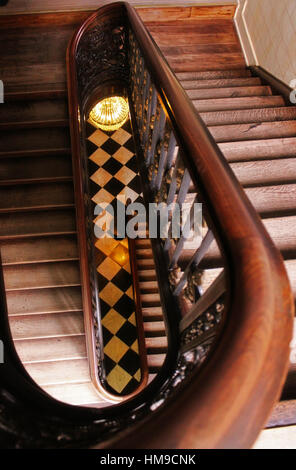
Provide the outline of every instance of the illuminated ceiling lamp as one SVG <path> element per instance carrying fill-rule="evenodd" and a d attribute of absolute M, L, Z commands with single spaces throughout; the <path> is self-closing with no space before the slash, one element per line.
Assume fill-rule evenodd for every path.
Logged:
<path fill-rule="evenodd" d="M 93 107 L 89 114 L 89 122 L 94 126 L 105 131 L 114 131 L 120 128 L 127 121 L 129 114 L 129 106 L 127 101 L 124 97 L 116 96 L 111 96 L 100 101 Z"/>

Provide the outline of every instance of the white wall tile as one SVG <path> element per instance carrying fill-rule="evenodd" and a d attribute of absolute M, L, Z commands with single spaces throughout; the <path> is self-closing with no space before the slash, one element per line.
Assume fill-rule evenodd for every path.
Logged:
<path fill-rule="evenodd" d="M 241 0 L 241 3 L 245 5 L 245 9 L 240 9 L 246 27 L 259 65 L 263 67 L 283 81 L 288 84 L 296 77 L 296 0 Z M 240 37 L 247 38 L 246 34 Z"/>

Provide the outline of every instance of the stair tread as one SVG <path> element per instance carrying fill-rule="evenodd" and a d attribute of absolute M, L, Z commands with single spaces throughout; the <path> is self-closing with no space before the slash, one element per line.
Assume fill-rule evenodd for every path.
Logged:
<path fill-rule="evenodd" d="M 265 139 L 250 141 L 228 142 L 219 144 L 219 146 L 226 159 L 230 162 L 252 160 L 267 159 L 285 157 L 296 157 L 296 137 L 292 138 L 270 139 Z"/>
<path fill-rule="evenodd" d="M 285 261 L 285 266 L 287 271 L 291 286 L 295 301 L 296 299 L 296 259 L 292 259 L 294 260 L 289 260 Z"/>
<path fill-rule="evenodd" d="M 48 385 L 43 387 L 45 391 L 49 394 L 54 398 L 58 400 L 66 402 L 73 405 L 88 405 L 93 404 L 103 406 L 110 403 L 97 393 L 91 381 L 82 383 L 68 384 L 62 384 Z"/>
<path fill-rule="evenodd" d="M 227 124 L 231 124 L 258 123 L 272 121 L 286 121 L 296 119 L 296 107 L 290 107 L 268 108 L 262 108 L 243 110 L 233 110 L 213 112 L 201 113 L 199 114 L 207 126 L 211 126 Z"/>
<path fill-rule="evenodd" d="M 13 123 L 18 122 L 22 123 L 29 122 L 34 126 L 36 122 L 64 120 L 68 120 L 68 105 L 66 97 L 59 99 L 37 100 L 5 102 L 0 108 L 0 123 Z"/>
<path fill-rule="evenodd" d="M 267 107 L 274 107 L 285 106 L 284 100 L 282 96 L 266 96 L 260 97 L 257 96 L 253 97 L 227 98 L 220 98 L 200 100 L 192 100 L 193 105 L 194 105 L 198 112 L 215 111 L 220 111 L 232 109 L 234 110 L 258 108 Z"/>
<path fill-rule="evenodd" d="M 0 239 L 7 239 L 23 237 L 29 237 L 42 235 L 55 234 L 76 233 L 76 226 L 74 210 L 70 209 L 68 210 L 44 211 L 38 213 L 36 212 L 28 213 L 0 214 Z"/>
<path fill-rule="evenodd" d="M 187 94 L 191 100 L 201 100 L 217 98 L 235 98 L 240 97 L 263 96 L 268 96 L 272 94 L 269 86 L 246 86 L 244 87 L 235 87 L 213 88 L 197 89 L 193 89 L 187 90 Z"/>
<path fill-rule="evenodd" d="M 246 188 L 245 191 L 250 200 L 259 214 L 264 217 L 272 215 L 287 215 L 296 210 L 296 184 L 280 184 L 282 185 Z"/>
<path fill-rule="evenodd" d="M 34 150 L 43 150 L 47 151 L 53 148 L 70 148 L 70 138 L 68 126 L 66 127 L 51 127 L 43 128 L 15 129 L 0 131 L 1 145 L 1 153 L 4 154 L 8 152 L 22 152 L 27 151 L 31 152 Z"/>
<path fill-rule="evenodd" d="M 149 354 L 147 357 L 148 367 L 151 369 L 156 368 L 160 368 L 163 364 L 165 360 L 166 356 L 165 354 Z"/>
<path fill-rule="evenodd" d="M 15 346 L 18 354 L 23 363 L 30 363 L 46 361 L 50 361 L 72 359 L 79 359 L 88 357 L 87 356 L 85 335 L 79 335 L 77 336 L 54 337 L 50 338 L 41 338 L 26 340 L 15 340 Z"/>
<path fill-rule="evenodd" d="M 255 161 L 230 163 L 230 165 L 236 176 L 243 186 L 254 185 L 286 183 L 295 182 L 296 180 L 296 159 L 289 158 L 287 159 L 282 158 L 277 160 L 271 160 Z"/>
<path fill-rule="evenodd" d="M 69 155 L 54 155 L 41 158 L 32 157 L 22 158 L 4 158 L 1 160 L 0 171 L 0 185 L 5 181 L 13 180 L 15 185 L 18 181 L 27 180 L 45 180 L 49 178 L 72 178 L 72 163 Z"/>
<path fill-rule="evenodd" d="M 34 290 L 28 290 L 12 292 L 7 292 L 7 297 L 8 311 L 9 315 L 31 315 L 43 313 L 55 313 L 77 311 L 81 311 L 82 307 L 81 291 L 79 287 L 62 287 L 57 288 Z"/>
<path fill-rule="evenodd" d="M 49 145 L 49 148 L 25 149 L 14 150 L 6 151 L 0 151 L 0 159 L 5 158 L 14 158 L 41 157 L 54 156 L 63 154 L 66 155 L 70 155 L 71 153 L 70 145 L 65 146 L 61 147 L 57 147 Z"/>
<path fill-rule="evenodd" d="M 233 141 L 231 142 L 239 141 L 261 139 L 270 139 L 290 137 L 296 136 L 296 120 L 294 121 L 264 122 L 244 124 L 233 124 L 209 127 L 208 128 L 217 143 Z"/>
<path fill-rule="evenodd" d="M 67 236 L 58 236 L 39 238 L 34 238 L 26 240 L 17 240 L 5 241 L 1 243 L 1 247 L 2 263 L 4 266 L 9 265 L 15 265 L 27 263 L 35 263 L 59 261 L 72 260 L 78 260 L 78 250 L 76 237 L 71 235 Z"/>
<path fill-rule="evenodd" d="M 72 182 L 59 183 L 54 182 L 52 183 L 32 184 L 13 186 L 0 187 L 0 210 L 13 210 L 33 207 L 55 207 L 69 205 L 73 205 L 74 201 L 73 186 Z"/>
<path fill-rule="evenodd" d="M 39 99 L 42 100 L 50 98 L 54 98 L 66 96 L 67 90 L 66 82 L 54 83 L 45 83 L 25 84 L 10 86 L 5 87 L 5 102 L 28 100 L 35 100 Z"/>
<path fill-rule="evenodd" d="M 41 363 L 33 363 L 24 365 L 27 371 L 40 386 L 59 384 L 75 383 L 79 383 L 82 381 L 88 382 L 90 378 L 88 362 L 86 358 L 81 359 L 75 359 L 71 360 Z"/>
<path fill-rule="evenodd" d="M 182 81 L 191 80 L 204 80 L 217 79 L 234 78 L 251 77 L 251 71 L 246 68 L 237 68 L 239 69 L 227 70 L 228 69 L 223 70 L 201 71 L 186 71 L 180 72 L 182 71 L 176 73 L 177 78 Z"/>
<path fill-rule="evenodd" d="M 74 261 L 64 261 L 60 262 L 43 263 L 8 266 L 4 267 L 3 272 L 6 291 L 47 288 L 71 286 L 80 286 L 80 271 L 78 262 Z"/>
<path fill-rule="evenodd" d="M 10 316 L 9 321 L 12 334 L 14 340 L 37 340 L 53 338 L 71 336 L 76 337 L 79 335 L 84 335 L 84 330 L 83 313 L 81 312 L 66 312 L 42 314 Z"/>
<path fill-rule="evenodd" d="M 241 87 L 244 86 L 252 86 L 261 85 L 261 80 L 257 77 L 248 77 L 244 78 L 243 77 L 239 78 L 213 79 L 205 80 L 207 79 L 201 80 L 181 80 L 181 84 L 185 90 L 193 90 L 211 88 L 215 89 L 218 88 Z"/>

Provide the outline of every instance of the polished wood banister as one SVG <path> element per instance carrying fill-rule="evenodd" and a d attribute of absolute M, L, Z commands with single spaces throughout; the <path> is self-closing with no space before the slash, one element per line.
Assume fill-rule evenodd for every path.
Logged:
<path fill-rule="evenodd" d="M 201 371 L 197 374 L 174 395 L 169 398 L 163 407 L 145 419 L 144 423 L 130 428 L 122 438 L 115 437 L 112 446 L 117 447 L 144 447 L 201 448 L 250 447 L 267 419 L 273 405 L 279 396 L 287 372 L 294 305 L 288 280 L 281 257 L 222 154 L 134 9 L 125 2 L 106 6 L 103 11 L 111 13 L 116 7 L 127 15 L 128 22 L 140 46 L 145 61 L 161 97 L 164 108 L 172 123 L 178 144 L 182 148 L 185 160 L 193 181 L 197 180 L 202 196 L 213 223 L 213 230 L 219 240 L 227 261 L 227 271 L 228 308 L 225 327 L 217 345 Z M 69 74 L 72 130 L 74 159 L 79 152 L 78 112 L 77 90 L 74 79 Z M 102 14 L 103 8 L 93 14 L 81 28 L 69 50 L 69 56 L 73 58 L 75 48 L 83 32 L 92 21 Z M 82 271 L 86 269 L 87 259 L 82 246 Z M 78 208 L 78 224 L 83 220 L 83 212 Z M 80 182 L 76 181 L 76 188 L 80 189 Z M 79 175 L 80 167 L 75 172 Z M 80 244 L 85 245 L 82 238 Z"/>

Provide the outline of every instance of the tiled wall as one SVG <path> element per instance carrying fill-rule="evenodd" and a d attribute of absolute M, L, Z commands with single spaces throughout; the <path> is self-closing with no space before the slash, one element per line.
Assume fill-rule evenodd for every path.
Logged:
<path fill-rule="evenodd" d="M 237 22 L 250 64 L 256 63 L 264 68 L 283 81 L 288 84 L 294 79 L 296 79 L 296 0 L 240 0 L 237 18 Z M 249 44 L 245 43 L 249 40 Z"/>

